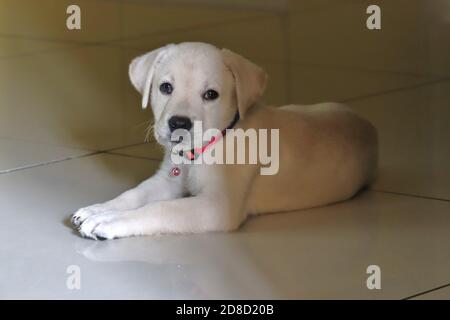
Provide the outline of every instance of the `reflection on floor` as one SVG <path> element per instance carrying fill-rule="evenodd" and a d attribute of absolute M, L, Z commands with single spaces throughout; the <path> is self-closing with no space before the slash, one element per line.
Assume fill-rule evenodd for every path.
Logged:
<path fill-rule="evenodd" d="M 450 0 L 419 0 L 379 1 L 382 12 L 382 30 L 371 31 L 365 27 L 367 0 L 293 0 L 260 2 L 252 0 L 224 1 L 197 0 L 160 2 L 111 0 L 78 1 L 82 11 L 82 31 L 67 31 L 64 21 L 69 1 L 0 0 L 0 21 L 0 219 L 0 298 L 381 298 L 450 299 L 450 150 L 448 146 L 450 135 L 450 28 Z M 79 207 L 109 199 L 155 172 L 161 157 L 160 148 L 153 143 L 143 143 L 146 128 L 151 121 L 151 112 L 139 110 L 139 97 L 129 83 L 127 69 L 129 61 L 139 54 L 167 43 L 181 41 L 206 41 L 239 52 L 264 67 L 271 78 L 264 99 L 270 104 L 309 103 L 330 100 L 347 102 L 354 110 L 372 121 L 378 129 L 381 143 L 380 176 L 374 185 L 350 201 L 327 207 L 250 219 L 237 233 L 150 237 L 97 242 L 80 238 L 67 224 L 67 217 Z M 381 290 L 369 290 L 366 284 L 370 264 L 381 268 Z M 81 290 L 69 290 L 67 267 L 77 265 L 81 272 Z"/>

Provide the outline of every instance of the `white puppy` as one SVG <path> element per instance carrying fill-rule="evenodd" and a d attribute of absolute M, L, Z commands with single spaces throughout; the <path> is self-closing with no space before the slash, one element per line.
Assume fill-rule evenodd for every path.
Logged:
<path fill-rule="evenodd" d="M 171 44 L 136 58 L 130 65 L 129 72 L 132 83 L 143 96 L 143 107 L 151 104 L 155 119 L 154 132 L 157 141 L 165 147 L 165 156 L 158 173 L 136 187 L 107 202 L 80 209 L 72 217 L 72 222 L 83 236 L 95 239 L 111 239 L 121 237 L 167 233 L 196 233 L 214 231 L 228 231 L 237 229 L 249 215 L 292 210 L 325 205 L 351 198 L 358 190 L 369 183 L 374 176 L 377 164 L 377 134 L 373 126 L 341 104 L 327 103 L 308 106 L 293 105 L 277 108 L 262 106 L 258 102 L 266 87 L 267 75 L 262 69 L 239 55 L 228 50 L 201 43 L 183 43 L 175 45 Z M 279 129 L 279 171 L 273 175 L 260 175 L 261 164 L 173 164 L 171 132 L 180 128 L 192 131 L 193 121 L 202 121 L 203 129 L 215 128 L 222 130 L 228 127 L 247 129 Z M 233 134 L 226 134 L 205 150 L 205 154 L 224 147 Z"/>

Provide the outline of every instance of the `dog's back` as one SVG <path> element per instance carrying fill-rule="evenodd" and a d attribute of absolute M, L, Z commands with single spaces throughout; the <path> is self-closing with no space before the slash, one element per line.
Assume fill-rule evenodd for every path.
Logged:
<path fill-rule="evenodd" d="M 347 106 L 336 103 L 322 103 L 315 105 L 291 105 L 278 108 L 260 108 L 254 112 L 255 122 L 262 123 L 270 123 L 272 128 L 280 128 L 280 158 L 279 171 L 277 175 L 257 177 L 249 199 L 249 211 L 253 213 L 264 211 L 290 210 L 323 205 L 348 199 L 364 186 L 371 182 L 375 175 L 377 164 L 377 134 L 375 128 L 366 120 L 357 115 Z"/>

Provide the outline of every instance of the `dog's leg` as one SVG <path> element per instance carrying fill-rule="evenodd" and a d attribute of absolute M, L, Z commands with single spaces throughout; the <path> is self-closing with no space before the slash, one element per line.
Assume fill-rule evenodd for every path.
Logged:
<path fill-rule="evenodd" d="M 78 227 L 89 217 L 95 215 L 113 212 L 120 212 L 126 210 L 132 210 L 148 204 L 149 202 L 163 200 L 173 199 L 182 196 L 182 189 L 179 179 L 171 179 L 164 170 L 160 170 L 160 171 L 134 188 L 123 193 L 114 199 L 101 204 L 97 204 L 80 209 L 71 217 L 71 221 L 74 226 Z"/>
<path fill-rule="evenodd" d="M 194 197 L 184 198 L 172 200 L 154 202 L 135 210 L 125 211 L 121 213 L 113 212 L 107 214 L 94 216 L 87 219 L 80 227 L 80 233 L 84 236 L 96 239 L 109 239 L 132 236 L 145 235 L 151 235 L 163 233 L 196 233 L 212 231 L 229 231 L 238 228 L 245 218 L 245 215 L 241 205 L 234 205 L 230 204 L 224 195 L 202 194 Z"/>

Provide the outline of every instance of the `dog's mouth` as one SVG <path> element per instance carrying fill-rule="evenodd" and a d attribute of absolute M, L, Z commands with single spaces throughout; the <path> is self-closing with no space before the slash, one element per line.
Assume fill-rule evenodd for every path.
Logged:
<path fill-rule="evenodd" d="M 162 133 L 155 132 L 155 137 L 157 142 L 161 145 L 172 149 L 175 148 L 181 150 L 188 150 L 192 149 L 191 142 L 193 138 L 190 132 L 188 137 L 187 134 L 182 135 L 174 136 L 173 137 L 171 133 L 166 133 L 160 134 Z"/>

